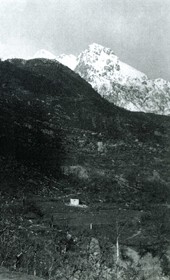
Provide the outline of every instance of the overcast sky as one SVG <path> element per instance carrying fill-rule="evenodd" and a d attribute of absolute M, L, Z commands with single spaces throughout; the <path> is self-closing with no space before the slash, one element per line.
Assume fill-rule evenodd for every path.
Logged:
<path fill-rule="evenodd" d="M 0 0 L 0 56 L 17 56 L 23 57 L 31 56 L 39 49 L 46 49 L 57 55 L 63 53 L 72 53 L 76 55 L 86 48 L 90 44 L 94 42 L 111 48 L 119 57 L 123 61 L 146 73 L 149 77 L 154 78 L 161 77 L 170 81 L 170 0 Z"/>

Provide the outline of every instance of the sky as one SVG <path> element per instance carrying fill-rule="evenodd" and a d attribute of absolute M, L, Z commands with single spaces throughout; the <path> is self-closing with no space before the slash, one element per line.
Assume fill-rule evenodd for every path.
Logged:
<path fill-rule="evenodd" d="M 0 0 L 0 57 L 23 57 L 27 58 L 33 56 L 39 49 L 45 49 L 57 55 L 64 53 L 68 54 L 71 53 L 77 55 L 92 43 L 97 43 L 112 49 L 117 56 L 124 62 L 147 74 L 151 78 L 156 78 L 160 77 L 170 81 L 170 0 Z"/>

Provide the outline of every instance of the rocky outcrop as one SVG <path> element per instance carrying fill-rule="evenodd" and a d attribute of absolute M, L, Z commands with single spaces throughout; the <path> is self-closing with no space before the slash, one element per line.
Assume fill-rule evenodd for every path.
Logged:
<path fill-rule="evenodd" d="M 107 48 L 97 44 L 92 44 L 84 51 L 79 55 L 77 60 L 78 62 L 75 71 L 83 78 L 92 85 L 93 88 L 102 96 L 111 102 L 118 106 L 122 107 L 131 111 L 139 111 L 159 114 L 166 115 L 170 115 L 170 83 L 162 79 L 150 80 L 145 74 L 122 62 L 118 58 L 111 49 Z"/>

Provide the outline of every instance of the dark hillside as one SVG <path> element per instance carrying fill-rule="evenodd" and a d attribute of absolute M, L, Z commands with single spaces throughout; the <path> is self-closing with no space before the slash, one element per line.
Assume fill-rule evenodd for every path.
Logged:
<path fill-rule="evenodd" d="M 44 80 L 52 81 L 56 89 L 50 90 L 49 84 L 43 86 L 43 90 L 46 91 L 56 97 L 60 98 L 60 101 L 67 113 L 71 118 L 72 123 L 75 117 L 79 121 L 79 125 L 83 128 L 91 130 L 100 130 L 112 136 L 116 134 L 118 128 L 119 138 L 121 133 L 122 135 L 128 134 L 128 132 L 132 132 L 132 136 L 135 132 L 139 135 L 140 133 L 150 137 L 152 137 L 155 130 L 158 129 L 162 130 L 162 122 L 167 118 L 160 118 L 155 115 L 149 114 L 148 115 L 141 113 L 133 113 L 120 108 L 109 103 L 93 90 L 91 86 L 86 82 L 77 74 L 58 62 L 45 59 L 37 59 L 25 61 L 24 60 L 12 59 L 11 63 L 24 70 L 43 76 Z M 29 79 L 27 79 L 28 85 L 32 84 Z"/>
<path fill-rule="evenodd" d="M 71 70 L 57 62 L 44 59 L 36 59 L 28 61 L 20 60 L 5 61 L 0 63 L 0 96 L 1 122 L 0 131 L 1 155 L 10 157 L 27 165 L 38 168 L 42 171 L 57 177 L 63 167 L 65 173 L 70 173 L 70 166 L 81 166 L 86 174 L 85 177 L 95 177 L 95 174 L 110 174 L 119 175 L 122 173 L 126 177 L 131 178 L 136 176 L 130 173 L 136 173 L 143 174 L 137 177 L 152 176 L 154 169 L 163 176 L 163 180 L 167 181 L 167 174 L 163 169 L 161 162 L 163 160 L 169 165 L 168 155 L 169 151 L 168 136 L 169 138 L 169 118 L 152 114 L 134 113 L 119 108 L 108 102 L 93 90 L 87 83 Z"/>
<path fill-rule="evenodd" d="M 1 214 L 0 223 L 2 227 L 0 244 L 1 248 L 0 261 L 6 266 L 14 268 L 14 263 L 18 270 L 33 274 L 36 270 L 37 276 L 49 278 L 67 265 L 73 265 L 74 259 L 83 260 L 84 248 L 94 235 L 102 245 L 104 239 L 110 249 L 110 244 L 115 244 L 116 236 L 115 226 L 119 218 L 120 226 L 125 227 L 120 237 L 120 245 L 134 247 L 141 255 L 150 252 L 160 257 L 168 249 L 170 228 L 168 222 L 170 198 L 170 147 L 169 143 L 170 133 L 170 118 L 152 114 L 134 113 L 121 109 L 106 101 L 75 73 L 57 62 L 43 59 L 37 59 L 29 61 L 15 60 L 0 62 L 0 170 Z M 67 230 L 71 230 L 78 239 L 74 249 L 64 253 L 62 247 L 67 245 L 62 243 Z M 68 206 L 69 199 L 78 197 L 87 208 L 72 208 Z M 16 260 L 16 256 L 22 252 L 22 259 Z M 95 224 L 93 230 L 88 228 L 91 223 Z"/>

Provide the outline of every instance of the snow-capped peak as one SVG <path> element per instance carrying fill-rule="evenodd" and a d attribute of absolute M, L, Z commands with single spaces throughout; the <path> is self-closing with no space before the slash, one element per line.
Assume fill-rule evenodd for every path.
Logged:
<path fill-rule="evenodd" d="M 32 58 L 42 58 L 58 61 L 76 72 L 90 84 L 97 92 L 108 100 L 116 105 L 132 111 L 139 111 L 170 115 L 170 82 L 164 80 L 160 78 L 153 80 L 148 79 L 146 75 L 133 67 L 119 60 L 119 59 L 112 49 L 108 48 L 96 43 L 92 43 L 77 57 L 71 54 L 63 54 L 56 56 L 50 52 L 44 49 L 39 50 Z"/>
<path fill-rule="evenodd" d="M 170 83 L 162 79 L 149 80 L 147 76 L 133 67 L 119 60 L 119 59 L 111 49 L 107 48 L 95 43 L 93 43 L 85 50 L 79 55 L 77 59 L 78 63 L 75 70 L 79 75 L 92 85 L 95 90 L 104 97 L 118 106 L 119 106 L 132 111 L 139 111 L 156 113 L 161 114 L 170 114 Z"/>
<path fill-rule="evenodd" d="M 147 76 L 143 73 L 128 65 L 120 61 L 119 59 L 111 49 L 100 45 L 95 43 L 93 43 L 84 51 L 79 55 L 78 59 L 78 63 L 75 71 L 79 73 L 84 79 L 91 81 L 92 86 L 96 89 L 105 83 L 110 89 L 111 85 L 110 86 L 111 82 L 118 81 L 123 85 L 130 82 L 131 83 L 136 82 L 136 80 L 140 80 L 147 79 Z M 95 74 L 95 79 L 93 84 L 93 77 Z M 99 82 L 96 85 L 96 79 Z M 82 71 L 83 68 L 83 73 Z"/>
<path fill-rule="evenodd" d="M 89 45 L 87 49 L 89 52 L 94 53 L 100 55 L 102 53 L 106 53 L 104 54 L 115 56 L 117 58 L 118 58 L 112 49 L 111 49 L 107 47 L 105 47 L 101 45 L 96 43 L 93 43 Z"/>
<path fill-rule="evenodd" d="M 112 52 L 113 54 L 113 51 L 109 48 L 108 48 L 96 43 L 93 43 L 89 45 L 88 48 L 89 50 L 93 52 L 98 51 L 99 52 L 103 51 L 108 52 Z"/>
<path fill-rule="evenodd" d="M 71 54 L 68 55 L 62 54 L 58 56 L 57 56 L 50 52 L 44 49 L 40 49 L 42 50 L 37 51 L 33 57 L 34 58 L 42 58 L 54 60 L 60 61 L 59 62 L 73 70 L 74 70 L 77 64 L 77 60 L 76 56 L 75 56 Z"/>
<path fill-rule="evenodd" d="M 115 55 L 114 51 L 109 48 L 103 46 L 95 43 L 93 43 L 83 52 L 82 52 L 78 58 L 80 64 L 82 60 L 85 64 L 90 64 L 91 67 L 94 67 L 94 69 L 99 71 L 100 72 L 107 71 L 111 75 L 117 79 L 122 80 L 122 84 L 127 81 L 127 78 L 134 79 L 140 79 L 147 78 L 147 76 L 143 73 L 139 71 L 125 63 L 121 62 L 118 57 L 118 56 Z"/>
<path fill-rule="evenodd" d="M 73 54 L 65 55 L 66 54 L 62 54 L 56 57 L 56 58 L 59 62 L 68 67 L 72 70 L 74 70 L 77 65 L 77 60 L 76 56 L 72 55 Z"/>
<path fill-rule="evenodd" d="M 89 47 L 90 49 L 103 48 L 103 46 L 99 44 L 94 42 L 95 43 L 90 44 Z"/>
<path fill-rule="evenodd" d="M 37 51 L 33 57 L 34 58 L 41 58 L 52 59 L 56 59 L 56 56 L 50 52 L 44 49 L 40 49 L 42 50 Z"/>

